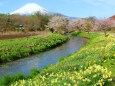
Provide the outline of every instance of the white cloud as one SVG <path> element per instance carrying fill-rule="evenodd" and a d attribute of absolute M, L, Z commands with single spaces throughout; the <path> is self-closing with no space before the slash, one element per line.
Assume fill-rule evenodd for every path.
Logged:
<path fill-rule="evenodd" d="M 115 5 L 115 0 L 83 0 L 86 2 L 92 5 L 99 6 L 114 5 Z"/>

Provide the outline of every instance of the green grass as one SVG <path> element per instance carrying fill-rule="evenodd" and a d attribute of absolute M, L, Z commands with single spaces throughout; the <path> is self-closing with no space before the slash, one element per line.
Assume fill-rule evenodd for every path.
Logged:
<path fill-rule="evenodd" d="M 82 32 L 73 32 L 71 33 L 73 36 L 82 37 L 86 37 L 90 38 L 90 40 L 100 36 L 103 34 L 94 33 L 90 33 Z"/>
<path fill-rule="evenodd" d="M 27 38 L 17 39 L 12 39 L 8 40 L 0 41 L 0 63 L 5 62 L 6 62 L 22 58 L 26 57 L 30 55 L 44 51 L 56 46 L 57 46 L 67 41 L 68 39 L 68 37 L 63 35 L 53 34 L 50 35 L 46 37 L 35 36 Z"/>
<path fill-rule="evenodd" d="M 84 37 L 82 36 L 87 36 L 90 38 L 87 44 L 74 54 L 67 56 L 67 58 L 61 58 L 55 65 L 51 65 L 40 70 L 39 74 L 33 78 L 21 80 L 20 78 L 18 81 L 12 83 L 11 86 L 19 86 L 20 84 L 23 86 L 113 86 L 115 83 L 114 79 L 115 73 L 115 63 L 114 65 L 115 59 L 115 38 L 112 36 L 105 37 L 102 35 L 94 33 L 88 34 L 86 33 L 80 33 L 79 36 Z M 75 32 L 74 35 L 77 34 L 77 35 L 79 34 Z M 93 35 L 94 34 L 94 37 Z"/>
<path fill-rule="evenodd" d="M 27 76 L 26 74 L 26 76 L 20 73 L 13 75 L 7 75 L 0 79 L 0 86 L 10 86 L 11 83 L 21 79 L 21 80 L 26 79 L 26 80 L 31 79 L 38 75 L 39 73 L 39 71 L 38 70 L 33 68 Z"/>
<path fill-rule="evenodd" d="M 95 33 L 91 33 L 81 32 L 72 32 L 71 35 L 79 37 L 87 38 L 91 40 L 88 40 L 87 44 L 91 43 L 92 40 L 97 37 L 102 36 L 102 34 Z"/>

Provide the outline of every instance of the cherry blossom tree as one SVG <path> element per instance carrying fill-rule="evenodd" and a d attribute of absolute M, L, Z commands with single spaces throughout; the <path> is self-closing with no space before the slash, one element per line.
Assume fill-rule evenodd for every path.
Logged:
<path fill-rule="evenodd" d="M 112 23 L 111 28 L 112 31 L 115 31 L 115 19 L 110 19 Z"/>
<path fill-rule="evenodd" d="M 110 28 L 111 30 L 112 25 L 112 21 L 109 19 L 100 19 L 96 21 L 95 28 L 96 30 L 100 30 L 104 31 L 105 37 L 107 34 L 107 32 Z"/>
<path fill-rule="evenodd" d="M 52 31 L 53 32 L 61 33 L 62 34 L 66 32 L 67 30 L 66 26 L 68 23 L 68 18 L 61 16 L 53 16 L 49 21 L 48 26 L 47 24 L 48 29 Z"/>
<path fill-rule="evenodd" d="M 84 19 L 78 19 L 77 22 L 77 28 L 80 33 L 83 29 L 84 31 L 86 20 Z"/>
<path fill-rule="evenodd" d="M 77 20 L 75 19 L 69 19 L 68 23 L 66 27 L 67 28 L 69 32 L 74 31 L 76 30 L 77 26 Z"/>
<path fill-rule="evenodd" d="M 84 25 L 84 30 L 89 33 L 91 30 L 92 28 L 93 30 L 93 23 L 91 21 L 87 20 Z"/>
<path fill-rule="evenodd" d="M 67 26 L 68 30 L 73 31 L 78 30 L 80 33 L 82 31 L 84 27 L 85 21 L 84 19 L 73 19 L 69 20 L 69 22 Z"/>

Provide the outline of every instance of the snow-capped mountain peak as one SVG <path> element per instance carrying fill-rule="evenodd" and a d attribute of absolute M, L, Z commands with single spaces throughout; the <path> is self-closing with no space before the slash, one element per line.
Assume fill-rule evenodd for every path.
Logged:
<path fill-rule="evenodd" d="M 42 7 L 38 5 L 35 3 L 31 3 L 27 4 L 24 6 L 15 11 L 9 14 L 13 14 L 26 15 L 32 15 L 36 13 L 36 12 L 40 12 L 42 14 L 48 14 L 48 11 Z"/>

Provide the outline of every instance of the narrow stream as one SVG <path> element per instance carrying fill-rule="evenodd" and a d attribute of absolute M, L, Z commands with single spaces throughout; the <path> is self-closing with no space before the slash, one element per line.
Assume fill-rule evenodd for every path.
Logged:
<path fill-rule="evenodd" d="M 78 50 L 78 49 L 86 43 L 86 39 L 82 38 L 71 37 L 71 39 L 67 42 L 58 47 L 55 48 L 44 52 L 40 53 L 36 55 L 35 55 L 22 59 L 7 63 L 0 65 L 0 77 L 1 77 L 8 74 L 14 74 L 19 73 L 28 74 L 31 69 L 34 68 L 40 69 L 51 64 L 55 64 L 59 59 L 61 57 L 65 57 L 69 54 L 71 54 Z"/>

